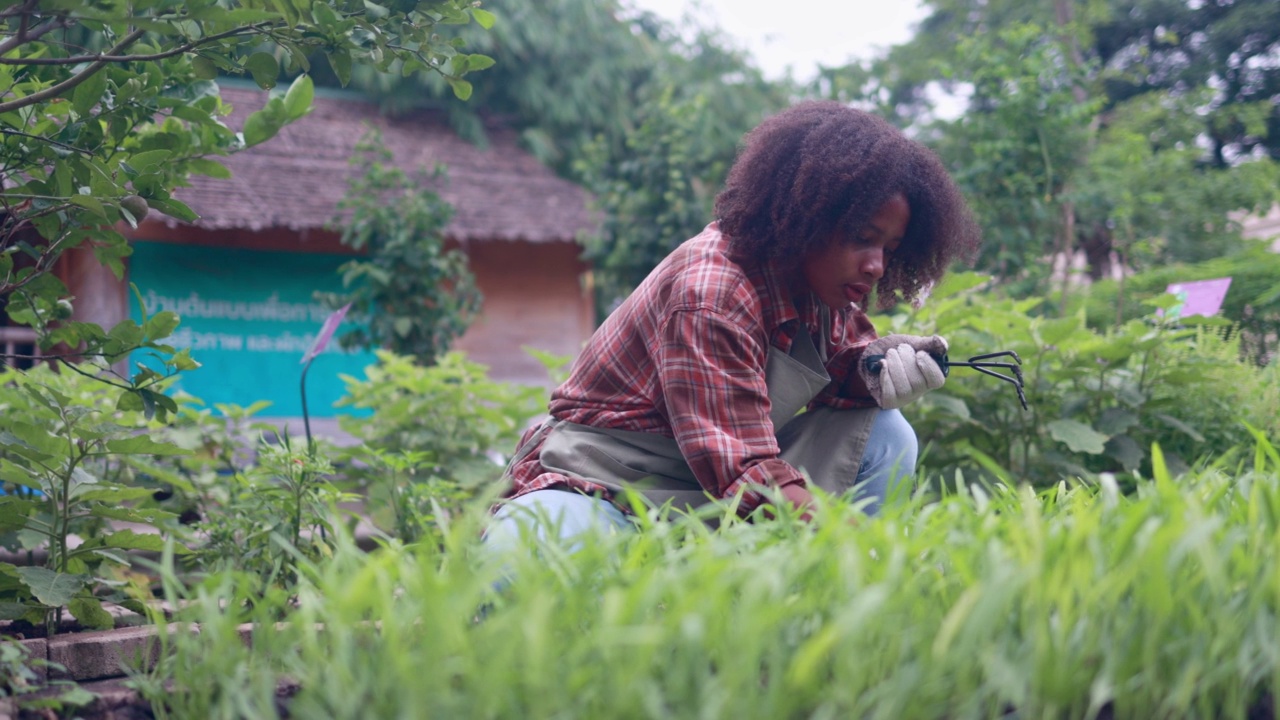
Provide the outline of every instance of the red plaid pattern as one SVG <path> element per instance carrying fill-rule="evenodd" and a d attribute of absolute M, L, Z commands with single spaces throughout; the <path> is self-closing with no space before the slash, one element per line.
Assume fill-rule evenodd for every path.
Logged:
<path fill-rule="evenodd" d="M 815 300 L 806 291 L 796 298 L 772 267 L 746 269 L 728 258 L 728 242 L 714 223 L 672 252 L 596 331 L 574 363 L 567 381 L 553 392 L 548 409 L 554 418 L 596 427 L 658 433 L 675 439 L 702 487 L 721 499 L 744 490 L 742 512 L 748 512 L 762 501 L 752 486 L 780 486 L 805 483 L 799 471 L 778 457 L 779 451 L 769 413 L 765 375 L 766 355 L 770 345 L 788 352 L 802 322 L 818 338 L 819 318 Z M 875 338 L 874 327 L 861 311 L 851 308 L 834 314 L 826 367 L 833 380 L 812 404 L 846 408 L 876 406 L 854 369 L 864 347 Z M 603 487 L 548 471 L 538 462 L 539 448 L 513 467 L 510 497 L 557 486 L 609 497 Z M 531 428 L 520 441 L 522 447 L 536 432 Z"/>

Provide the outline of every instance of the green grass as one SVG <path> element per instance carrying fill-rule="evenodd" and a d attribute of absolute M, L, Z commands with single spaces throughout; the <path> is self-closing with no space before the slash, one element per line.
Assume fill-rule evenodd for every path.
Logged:
<path fill-rule="evenodd" d="M 221 576 L 187 594 L 202 632 L 176 636 L 174 658 L 155 677 L 174 680 L 176 692 L 164 694 L 173 717 L 275 717 L 275 684 L 286 677 L 301 687 L 288 706 L 295 717 L 642 718 L 989 718 L 1167 717 L 1239 718 L 1280 694 L 1280 455 L 1261 437 L 1252 463 L 1237 468 L 1208 467 L 1174 480 L 1157 461 L 1154 475 L 1129 496 L 1104 487 L 1057 487 L 1044 491 L 956 486 L 941 498 L 916 497 L 887 505 L 881 518 L 852 523 L 857 511 L 841 503 L 826 503 L 812 527 L 793 521 L 730 523 L 713 532 L 691 519 L 655 523 L 633 535 L 592 538 L 578 553 L 531 545 L 504 561 L 517 568 L 516 579 L 500 597 L 489 591 L 500 564 L 484 557 L 477 541 L 478 515 L 451 526 L 445 549 L 390 547 L 366 555 L 344 540 L 331 560 L 309 570 L 292 609 L 280 598 L 259 598 L 246 610 L 233 576 Z M 258 621 L 250 649 L 239 641 L 236 626 Z M 493 602 L 481 622 L 476 609 Z"/>

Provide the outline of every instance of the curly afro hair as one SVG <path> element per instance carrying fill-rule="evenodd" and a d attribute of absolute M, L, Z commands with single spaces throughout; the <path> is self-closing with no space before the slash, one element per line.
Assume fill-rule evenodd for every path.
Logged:
<path fill-rule="evenodd" d="M 980 232 L 965 201 L 937 156 L 879 117 L 830 101 L 802 102 L 767 119 L 748 134 L 714 207 L 722 231 L 730 238 L 732 255 L 741 263 L 774 263 L 785 271 L 799 267 L 805 256 L 832 238 L 858 234 L 887 199 L 899 192 L 909 202 L 910 218 L 905 235 L 877 285 L 878 306 L 886 310 L 901 299 L 918 305 L 924 292 L 941 278 L 954 260 L 971 260 L 979 244 Z"/>

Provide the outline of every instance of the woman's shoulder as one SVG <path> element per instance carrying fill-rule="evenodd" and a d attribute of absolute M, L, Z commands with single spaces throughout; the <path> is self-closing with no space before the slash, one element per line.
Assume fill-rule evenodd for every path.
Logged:
<path fill-rule="evenodd" d="M 712 223 L 698 235 L 685 242 L 667 259 L 672 262 L 665 273 L 669 306 L 672 310 L 708 310 L 726 314 L 751 313 L 753 307 L 758 314 L 761 300 L 748 271 L 730 257 L 728 238 Z"/>

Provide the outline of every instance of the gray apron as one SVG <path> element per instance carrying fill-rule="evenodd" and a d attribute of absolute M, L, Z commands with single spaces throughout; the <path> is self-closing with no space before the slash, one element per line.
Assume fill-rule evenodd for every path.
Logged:
<path fill-rule="evenodd" d="M 798 415 L 831 381 L 825 369 L 825 337 L 820 350 L 803 325 L 788 354 L 770 346 L 766 361 L 766 382 L 772 422 L 779 442 L 781 459 L 806 473 L 813 484 L 832 494 L 842 494 L 852 489 L 878 408 L 844 410 L 822 407 Z M 700 486 L 674 439 L 655 433 L 599 428 L 552 419 L 547 421 L 524 447 L 537 447 L 539 437 L 545 437 L 538 460 L 548 471 L 596 483 L 616 492 L 626 490 L 635 491 L 656 508 L 670 501 L 674 509 L 692 508 L 716 499 Z M 829 337 L 829 319 L 824 311 L 821 323 Z M 527 450 L 512 460 L 512 466 L 527 454 Z"/>

